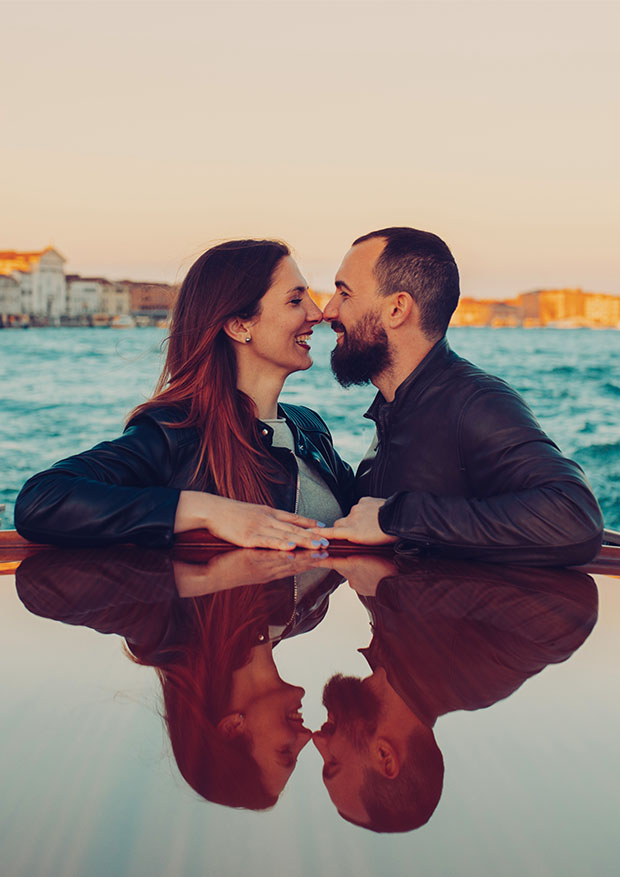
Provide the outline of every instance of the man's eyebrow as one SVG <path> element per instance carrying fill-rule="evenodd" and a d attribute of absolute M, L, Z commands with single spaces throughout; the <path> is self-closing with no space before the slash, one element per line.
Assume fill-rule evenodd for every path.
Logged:
<path fill-rule="evenodd" d="M 337 763 L 325 764 L 322 771 L 322 775 L 323 781 L 331 780 L 333 778 L 340 772 L 341 768 L 341 764 Z"/>
<path fill-rule="evenodd" d="M 337 289 L 344 289 L 350 292 L 352 292 L 352 290 L 345 282 L 340 280 L 336 280 L 335 285 Z"/>

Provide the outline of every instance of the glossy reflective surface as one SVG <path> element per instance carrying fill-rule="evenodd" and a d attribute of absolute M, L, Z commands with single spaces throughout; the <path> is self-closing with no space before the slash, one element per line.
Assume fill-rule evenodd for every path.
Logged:
<path fill-rule="evenodd" d="M 10 875 L 237 874 L 613 874 L 617 867 L 618 761 L 620 722 L 618 698 L 619 579 L 573 571 L 537 570 L 398 559 L 386 555 L 316 558 L 244 551 L 209 554 L 196 549 L 175 555 L 126 549 L 81 552 L 43 551 L 25 559 L 15 574 L 0 577 L 2 641 L 2 790 L 0 828 L 4 871 Z M 382 834 L 349 823 L 337 811 L 351 819 L 400 832 Z M 322 707 L 323 686 L 335 674 L 345 675 L 327 691 L 328 712 Z"/>

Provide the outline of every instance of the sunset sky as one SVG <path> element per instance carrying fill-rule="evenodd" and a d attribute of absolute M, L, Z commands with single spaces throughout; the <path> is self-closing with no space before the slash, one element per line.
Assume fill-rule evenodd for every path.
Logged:
<path fill-rule="evenodd" d="M 37 249 L 53 243 L 67 258 L 67 272 L 122 278 L 177 281 L 200 251 L 224 237 L 281 237 L 292 245 L 308 281 L 318 289 L 329 289 L 342 254 L 357 235 L 388 225 L 410 225 L 439 233 L 451 247 L 461 269 L 463 294 L 501 298 L 542 286 L 578 286 L 593 291 L 620 293 L 619 251 L 620 227 L 620 4 L 616 2 L 405 2 L 296 2 L 157 3 L 21 2 L 0 2 L 2 110 L 0 181 L 0 249 Z"/>

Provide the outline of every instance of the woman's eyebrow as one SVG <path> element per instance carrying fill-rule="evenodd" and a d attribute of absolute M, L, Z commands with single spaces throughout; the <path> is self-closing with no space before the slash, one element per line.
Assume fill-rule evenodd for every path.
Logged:
<path fill-rule="evenodd" d="M 306 292 L 309 288 L 306 286 L 298 286 L 288 290 L 287 294 L 300 293 Z"/>

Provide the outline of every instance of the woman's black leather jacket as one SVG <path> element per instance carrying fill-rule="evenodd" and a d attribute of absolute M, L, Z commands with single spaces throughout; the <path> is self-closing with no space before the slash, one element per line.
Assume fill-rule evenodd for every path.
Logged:
<path fill-rule="evenodd" d="M 199 444 L 199 433 L 195 427 L 174 427 L 166 424 L 181 422 L 186 414 L 179 408 L 160 407 L 139 415 L 129 423 L 123 435 L 112 441 L 102 442 L 90 450 L 58 462 L 49 469 L 30 478 L 23 487 L 16 502 L 15 525 L 20 534 L 31 541 L 69 546 L 92 546 L 128 542 L 148 547 L 167 547 L 174 542 L 173 527 L 180 491 L 191 487 Z M 354 476 L 349 466 L 341 460 L 334 448 L 329 430 L 317 414 L 306 407 L 280 404 L 279 415 L 284 416 L 294 436 L 296 455 L 318 470 L 346 514 L 353 502 Z M 273 430 L 261 423 L 261 433 L 266 446 L 286 471 L 286 479 L 272 487 L 273 507 L 294 511 L 298 468 L 293 454 L 286 449 L 272 447 Z"/>

